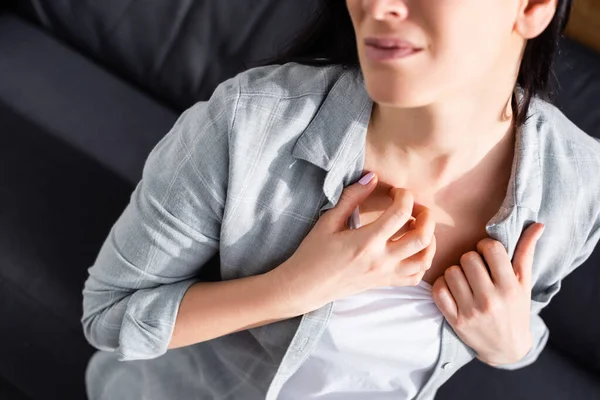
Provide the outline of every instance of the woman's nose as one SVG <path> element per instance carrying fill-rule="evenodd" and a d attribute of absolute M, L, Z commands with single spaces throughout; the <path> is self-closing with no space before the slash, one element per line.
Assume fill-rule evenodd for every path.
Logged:
<path fill-rule="evenodd" d="M 408 15 L 408 8 L 405 0 L 364 0 L 363 5 L 365 12 L 377 20 L 396 19 L 406 19 Z"/>

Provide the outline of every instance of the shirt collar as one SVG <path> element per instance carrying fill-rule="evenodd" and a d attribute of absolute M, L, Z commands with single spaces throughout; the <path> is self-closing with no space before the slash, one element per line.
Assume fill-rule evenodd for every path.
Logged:
<path fill-rule="evenodd" d="M 330 202 L 321 209 L 323 211 L 334 206 L 344 187 L 355 182 L 361 177 L 363 163 L 356 164 L 358 157 L 364 157 L 365 140 L 373 103 L 366 90 L 363 74 L 360 69 L 349 69 L 344 70 L 327 94 L 317 113 L 297 141 L 292 151 L 293 157 L 305 160 L 327 171 L 323 187 L 323 191 Z M 533 99 L 531 104 L 526 124 L 516 133 L 515 149 L 511 175 L 505 199 L 498 214 L 490 224 L 503 220 L 518 207 L 524 207 L 536 214 L 539 212 L 542 195 L 542 176 L 539 137 L 542 125 L 546 122 L 536 106 L 540 100 Z M 352 168 L 358 164 L 358 169 Z"/>
<path fill-rule="evenodd" d="M 348 148 L 348 146 L 356 136 L 364 136 L 370 119 L 372 102 L 366 91 L 362 74 L 350 69 L 345 69 L 337 79 L 333 86 L 327 94 L 317 113 L 297 141 L 292 152 L 293 156 L 307 161 L 327 171 L 331 170 L 344 165 L 344 158 L 355 156 L 360 152 L 360 147 Z"/>

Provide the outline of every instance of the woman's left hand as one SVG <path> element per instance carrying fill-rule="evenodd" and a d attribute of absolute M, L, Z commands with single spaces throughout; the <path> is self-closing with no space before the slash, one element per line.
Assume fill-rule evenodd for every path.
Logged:
<path fill-rule="evenodd" d="M 459 337 L 469 346 L 476 351 L 480 360 L 490 365 L 510 364 L 521 360 L 534 345 L 530 327 L 531 283 L 532 267 L 535 247 L 543 231 L 544 224 L 534 223 L 524 231 L 517 245 L 512 264 L 504 247 L 501 243 L 490 238 L 482 239 L 477 246 L 477 251 L 466 252 L 460 259 L 461 266 L 451 266 L 434 283 L 432 292 L 435 303 Z M 489 273 L 480 253 L 489 267 Z"/>

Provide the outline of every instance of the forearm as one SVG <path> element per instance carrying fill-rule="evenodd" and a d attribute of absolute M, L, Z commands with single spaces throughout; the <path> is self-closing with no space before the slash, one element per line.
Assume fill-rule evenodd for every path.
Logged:
<path fill-rule="evenodd" d="M 265 325 L 294 317 L 301 314 L 296 307 L 290 306 L 289 302 L 283 301 L 282 291 L 272 274 L 268 273 L 237 279 L 218 282 L 198 282 L 189 288 L 182 299 L 177 316 L 173 333 L 168 349 L 186 346 L 220 337 L 235 332 Z"/>

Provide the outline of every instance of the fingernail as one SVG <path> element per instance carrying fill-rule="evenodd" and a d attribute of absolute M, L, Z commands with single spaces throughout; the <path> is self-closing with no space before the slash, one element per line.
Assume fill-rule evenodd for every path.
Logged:
<path fill-rule="evenodd" d="M 545 226 L 543 226 L 540 231 L 537 238 L 539 240 L 544 232 L 545 228 Z"/>
<path fill-rule="evenodd" d="M 375 172 L 370 172 L 363 177 L 357 182 L 362 185 L 367 185 L 373 178 L 375 174 L 373 173 Z"/>

